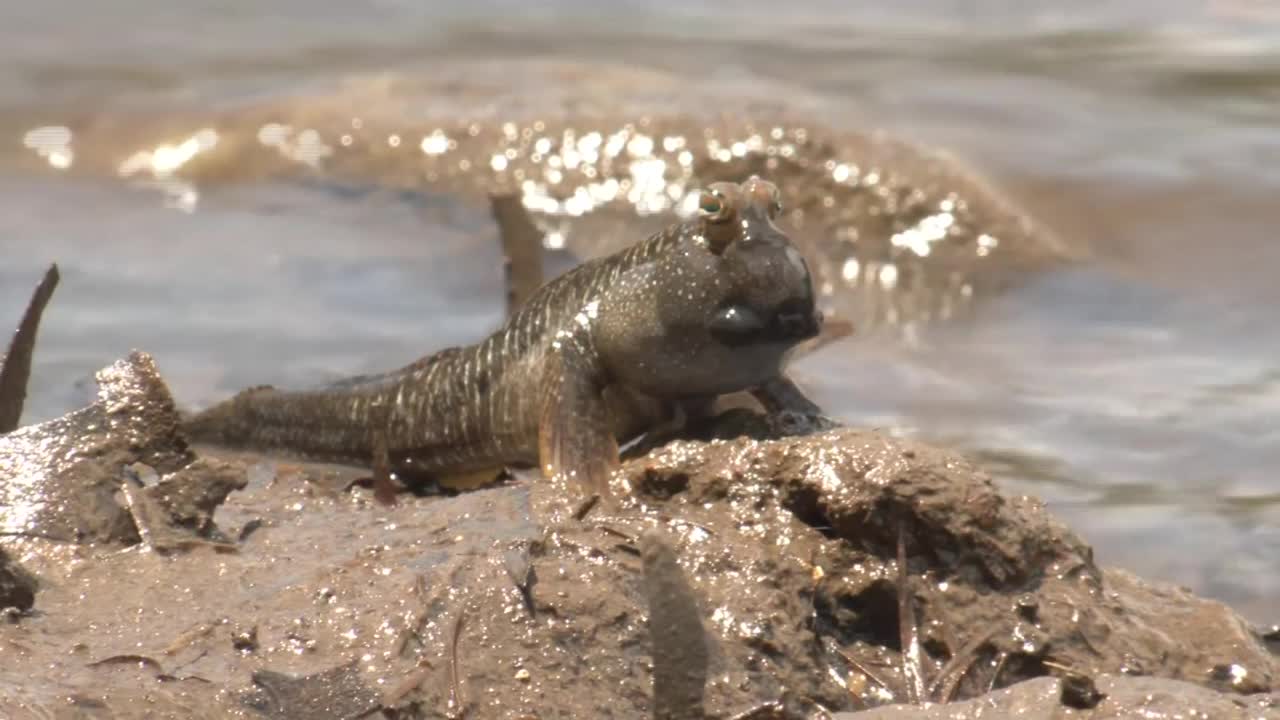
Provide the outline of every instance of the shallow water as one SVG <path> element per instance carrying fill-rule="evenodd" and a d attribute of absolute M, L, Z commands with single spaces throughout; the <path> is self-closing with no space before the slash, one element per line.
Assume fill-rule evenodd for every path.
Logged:
<path fill-rule="evenodd" d="M 502 278 L 497 245 L 475 241 L 489 232 L 487 207 L 441 195 L 402 192 L 390 164 L 359 189 L 222 168 L 214 181 L 160 191 L 107 173 L 128 156 L 251 105 L 287 106 L 301 114 L 368 115 L 415 128 L 426 109 L 445 115 L 466 89 L 440 93 L 440 68 L 493 57 L 517 70 L 527 58 L 579 67 L 628 65 L 637 75 L 602 70 L 597 81 L 661 99 L 664 86 L 642 74 L 689 79 L 725 94 L 788 106 L 834 128 L 877 129 L 953 150 L 1091 259 L 977 303 L 972 314 L 948 322 L 877 329 L 804 360 L 797 369 L 817 398 L 847 421 L 912 433 L 973 451 L 1012 489 L 1038 495 L 1097 547 L 1099 558 L 1230 601 L 1260 622 L 1280 621 L 1280 351 L 1280 334 L 1269 310 L 1280 297 L 1276 194 L 1280 184 L 1280 14 L 1264 3 L 1112 3 L 1104 10 L 1063 10 L 1049 3 L 913 2 L 896 8 L 822 1 L 782 13 L 774 3 L 631 4 L 470 2 L 465 10 L 403 2 L 350 3 L 280 2 L 266 16 L 244 4 L 127 2 L 97 16 L 65 0 L 0 7 L 0 193 L 0 312 L 16 318 L 46 262 L 58 260 L 64 279 L 45 317 L 26 420 L 44 420 L 84 403 L 90 374 L 136 346 L 153 353 L 182 404 L 202 405 L 252 383 L 307 383 L 399 365 L 437 347 L 476 339 L 501 319 Z M 30 129 L 75 125 L 74 155 L 60 158 Z M 458 86 L 495 82 L 482 72 L 452 76 Z"/>

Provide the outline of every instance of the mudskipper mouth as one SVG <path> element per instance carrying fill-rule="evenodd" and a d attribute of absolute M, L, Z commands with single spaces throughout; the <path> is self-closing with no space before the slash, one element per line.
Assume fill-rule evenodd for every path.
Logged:
<path fill-rule="evenodd" d="M 776 316 L 775 321 L 778 327 L 778 332 L 782 339 L 798 342 L 816 337 L 820 334 L 824 318 L 821 311 L 815 309 L 805 312 L 781 313 Z"/>
<path fill-rule="evenodd" d="M 795 344 L 819 336 L 823 322 L 823 314 L 809 304 L 801 301 L 787 301 L 766 318 L 744 306 L 731 306 L 722 311 L 711 323 L 709 329 L 711 334 L 716 340 L 729 347 L 739 347 L 755 345 Z"/>

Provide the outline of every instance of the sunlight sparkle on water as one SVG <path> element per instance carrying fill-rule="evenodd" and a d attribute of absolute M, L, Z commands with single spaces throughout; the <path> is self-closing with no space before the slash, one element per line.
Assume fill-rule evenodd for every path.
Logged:
<path fill-rule="evenodd" d="M 199 131 L 176 145 L 162 144 L 151 150 L 138 151 L 119 165 L 118 172 L 121 176 L 128 177 L 140 172 L 148 172 L 157 178 L 167 178 L 200 153 L 212 149 L 218 143 L 218 133 L 209 127 Z"/>
<path fill-rule="evenodd" d="M 955 219 L 953 214 L 949 212 L 942 212 L 924 218 L 915 226 L 902 231 L 892 236 L 890 240 L 893 246 L 909 249 L 921 258 L 930 255 L 932 244 L 945 238 Z"/>
<path fill-rule="evenodd" d="M 55 169 L 67 169 L 72 165 L 74 154 L 70 146 L 73 135 L 69 128 L 62 126 L 47 126 L 33 129 L 26 133 L 23 142 L 25 147 L 33 150 L 42 157 Z"/>
<path fill-rule="evenodd" d="M 433 156 L 442 154 L 446 152 L 450 149 L 450 140 L 442 130 L 437 129 L 423 139 L 420 144 L 420 148 L 424 154 Z"/>

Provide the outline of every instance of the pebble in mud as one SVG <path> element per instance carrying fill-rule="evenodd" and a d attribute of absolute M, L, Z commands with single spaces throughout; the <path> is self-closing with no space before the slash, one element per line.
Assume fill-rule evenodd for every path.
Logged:
<path fill-rule="evenodd" d="M 0 608 L 14 608 L 20 611 L 28 610 L 34 605 L 38 584 L 37 579 L 24 569 L 8 555 L 4 548 L 0 547 Z"/>

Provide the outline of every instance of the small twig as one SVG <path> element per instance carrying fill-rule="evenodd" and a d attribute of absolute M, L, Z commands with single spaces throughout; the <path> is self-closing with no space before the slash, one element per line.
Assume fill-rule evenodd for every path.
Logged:
<path fill-rule="evenodd" d="M 602 497 L 598 494 L 592 494 L 582 501 L 580 505 L 574 511 L 572 517 L 577 521 L 582 521 L 599 503 Z"/>
<path fill-rule="evenodd" d="M 938 702 L 949 702 L 953 699 L 961 681 L 977 662 L 978 658 L 977 651 L 984 645 L 997 633 L 993 629 L 967 642 L 942 668 L 931 685 L 929 691 L 929 696 Z M 949 677 L 954 674 L 954 678 Z"/>
<path fill-rule="evenodd" d="M 705 525 L 687 520 L 679 519 L 674 519 L 673 523 L 698 529 L 704 532 L 709 536 L 714 537 L 717 533 L 711 528 Z"/>
<path fill-rule="evenodd" d="M 464 626 L 465 610 L 465 604 L 460 606 L 453 630 L 451 644 L 449 665 L 450 687 L 450 694 L 448 702 L 449 711 L 447 716 L 453 720 L 457 720 L 466 716 L 460 685 L 460 678 L 458 652 L 459 640 Z"/>
<path fill-rule="evenodd" d="M 0 537 L 14 537 L 30 539 L 48 540 L 58 542 L 68 542 L 68 537 L 23 530 L 21 531 L 0 531 Z"/>
<path fill-rule="evenodd" d="M 535 579 L 531 549 L 527 544 L 522 544 L 507 550 L 503 553 L 503 565 L 519 594 L 530 617 L 535 617 L 536 611 L 532 592 Z"/>
<path fill-rule="evenodd" d="M 1070 666 L 1055 662 L 1055 661 L 1041 659 L 1041 664 L 1047 667 L 1058 670 L 1068 675 L 1085 676 L 1087 675 Z"/>
<path fill-rule="evenodd" d="M 1007 652 L 1001 652 L 998 658 L 996 666 L 987 688 L 988 693 L 992 692 L 996 687 L 998 679 L 1006 664 L 1009 656 Z"/>
<path fill-rule="evenodd" d="M 902 658 L 902 668 L 907 687 L 909 702 L 919 704 L 926 698 L 924 674 L 920 653 L 919 635 L 909 585 L 909 578 L 906 563 L 905 536 L 905 521 L 899 518 L 897 536 L 897 587 L 899 618 L 899 628 Z"/>
<path fill-rule="evenodd" d="M 504 255 L 504 266 L 507 289 L 507 310 L 509 316 L 525 303 L 543 283 L 542 251 L 542 235 L 530 218 L 519 194 L 490 196 L 491 210 L 499 228 Z"/>
<path fill-rule="evenodd" d="M 180 670 L 187 668 L 199 661 L 208 655 L 208 648 L 202 648 L 200 652 L 192 659 L 177 666 L 173 670 L 172 675 Z M 174 679 L 184 679 L 175 675 L 174 675 Z"/>
<path fill-rule="evenodd" d="M 162 652 L 166 655 L 174 655 L 190 646 L 197 640 L 205 638 L 212 634 L 218 628 L 218 623 L 201 621 L 178 635 Z"/>
<path fill-rule="evenodd" d="M 600 531 L 623 539 L 632 544 L 636 544 L 637 538 L 623 531 L 608 525 L 601 524 L 597 526 Z"/>
<path fill-rule="evenodd" d="M 775 701 L 773 702 L 767 702 L 731 717 L 730 720 L 767 720 L 771 718 L 778 718 L 783 717 L 784 707 L 780 702 Z"/>
<path fill-rule="evenodd" d="M 425 659 L 421 659 L 416 666 L 404 675 L 401 681 L 392 687 L 383 698 L 383 707 L 393 707 L 400 704 L 408 694 L 419 688 L 427 676 L 426 670 L 432 666 Z"/>
<path fill-rule="evenodd" d="M 165 673 L 164 669 L 161 663 L 153 658 L 144 655 L 136 654 L 123 654 L 108 657 L 97 661 L 88 663 L 86 667 L 97 667 L 112 664 L 139 664 L 144 665 L 153 669 L 160 673 Z"/>
<path fill-rule="evenodd" d="M 891 695 L 895 694 L 890 684 L 881 677 L 872 671 L 864 664 L 849 654 L 841 650 L 837 649 L 837 653 L 851 665 L 865 676 L 874 682 Z"/>
<path fill-rule="evenodd" d="M 11 342 L 7 355 L 0 357 L 0 435 L 16 430 L 19 425 L 25 401 L 38 328 L 43 313 L 60 279 L 58 267 L 52 264 L 36 288 Z"/>

